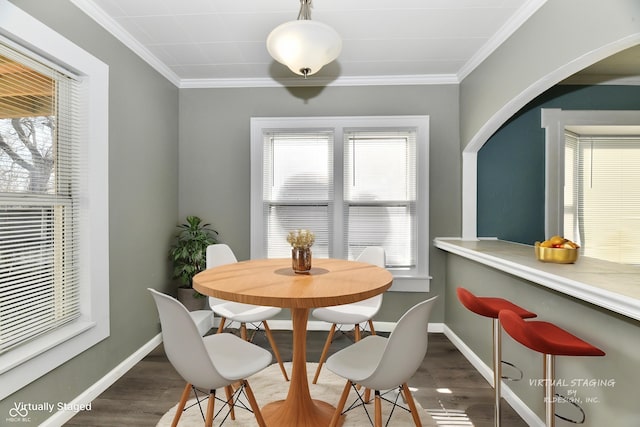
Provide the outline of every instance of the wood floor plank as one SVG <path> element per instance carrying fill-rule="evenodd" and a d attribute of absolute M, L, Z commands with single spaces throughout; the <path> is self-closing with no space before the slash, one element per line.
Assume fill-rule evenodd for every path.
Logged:
<path fill-rule="evenodd" d="M 91 403 L 92 410 L 80 412 L 64 425 L 69 426 L 96 427 L 120 427 L 124 426 L 149 427 L 155 426 L 164 413 L 178 402 L 184 383 L 167 360 L 161 344 Z M 444 334 L 430 334 L 427 356 L 419 370 L 409 382 L 409 386 L 416 389 L 414 397 L 424 409 L 438 411 L 456 421 L 467 419 L 475 427 L 493 427 L 493 392 L 491 387 L 447 338 Z M 307 341 L 307 361 L 318 362 L 327 332 L 309 331 Z M 292 340 L 290 331 L 273 330 L 273 334 L 284 362 L 292 358 Z M 527 425 L 509 405 L 503 401 L 503 424 L 512 427 L 527 427 Z M 353 338 L 347 334 L 337 334 L 331 348 L 332 353 L 350 344 Z M 269 350 L 271 350 L 267 340 L 260 333 L 253 342 Z M 437 388 L 447 388 L 451 390 L 450 394 L 438 393 Z"/>

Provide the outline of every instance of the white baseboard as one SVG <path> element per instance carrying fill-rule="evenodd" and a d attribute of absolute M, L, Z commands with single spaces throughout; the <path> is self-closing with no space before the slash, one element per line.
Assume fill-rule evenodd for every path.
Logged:
<path fill-rule="evenodd" d="M 85 407 L 117 381 L 121 377 L 153 350 L 162 342 L 162 335 L 158 334 L 99 380 L 72 401 L 65 406 L 72 408 Z M 66 409 L 65 411 L 58 411 L 39 425 L 41 427 L 58 427 L 63 425 L 73 417 L 77 412 Z"/>
<path fill-rule="evenodd" d="M 493 369 L 487 365 L 448 327 L 444 325 L 443 331 L 446 336 L 485 379 L 489 384 L 493 385 Z M 507 384 L 503 382 L 501 386 L 501 390 L 502 396 L 509 404 L 530 427 L 544 427 L 545 423 L 509 388 Z"/>

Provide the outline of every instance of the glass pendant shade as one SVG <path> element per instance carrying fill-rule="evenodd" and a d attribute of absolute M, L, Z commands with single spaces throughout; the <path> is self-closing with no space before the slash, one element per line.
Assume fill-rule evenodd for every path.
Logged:
<path fill-rule="evenodd" d="M 341 52 L 342 42 L 338 33 L 331 27 L 323 23 L 306 19 L 300 19 L 281 24 L 270 33 L 266 41 L 267 49 L 272 57 L 277 61 L 285 65 L 294 73 L 305 76 L 313 74 L 320 70 L 323 66 L 335 60 Z"/>

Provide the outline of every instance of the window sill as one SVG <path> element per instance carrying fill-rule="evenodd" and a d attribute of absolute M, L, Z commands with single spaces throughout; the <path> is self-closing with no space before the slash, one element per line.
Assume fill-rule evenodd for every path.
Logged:
<path fill-rule="evenodd" d="M 393 274 L 393 282 L 391 287 L 388 291 L 399 292 L 429 292 L 430 288 L 430 284 L 431 276 L 411 276 L 404 274 Z"/>
<path fill-rule="evenodd" d="M 3 384 L 3 388 L 0 392 L 0 400 L 34 380 L 50 371 L 52 367 L 56 367 L 101 341 L 108 336 L 108 325 L 87 321 L 78 321 L 35 339 L 30 342 L 8 352 L 0 357 L 0 379 Z"/>
<path fill-rule="evenodd" d="M 433 243 L 437 248 L 530 281 L 633 319 L 640 320 L 640 269 L 635 266 L 619 264 L 580 256 L 575 264 L 557 264 L 543 263 L 537 260 L 532 246 L 493 239 L 485 239 L 469 241 L 453 238 L 436 238 Z"/>

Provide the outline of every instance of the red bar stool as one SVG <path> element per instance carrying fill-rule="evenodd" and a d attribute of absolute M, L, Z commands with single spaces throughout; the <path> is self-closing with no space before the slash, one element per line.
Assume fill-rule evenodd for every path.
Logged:
<path fill-rule="evenodd" d="M 486 317 L 492 318 L 493 326 L 493 370 L 494 378 L 493 380 L 495 405 L 494 410 L 494 423 L 495 427 L 499 427 L 501 422 L 501 412 L 500 408 L 502 371 L 501 340 L 501 330 L 499 316 L 500 311 L 507 309 L 513 311 L 518 316 L 522 318 L 533 318 L 537 315 L 516 305 L 505 299 L 493 297 L 478 297 L 466 289 L 459 286 L 456 290 L 458 298 L 464 307 L 477 314 Z"/>
<path fill-rule="evenodd" d="M 604 356 L 605 352 L 575 336 L 563 329 L 549 322 L 537 321 L 525 321 L 517 314 L 509 310 L 504 310 L 499 313 L 499 319 L 505 331 L 515 340 L 527 347 L 544 355 L 545 411 L 545 426 L 550 427 L 555 426 L 555 389 L 554 385 L 555 373 L 555 356 L 561 355 L 568 356 Z"/>

